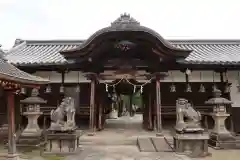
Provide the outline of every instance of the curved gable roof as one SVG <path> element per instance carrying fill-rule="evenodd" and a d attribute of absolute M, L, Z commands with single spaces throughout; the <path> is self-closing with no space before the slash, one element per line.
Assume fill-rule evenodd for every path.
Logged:
<path fill-rule="evenodd" d="M 125 13 L 123 14 L 113 22 L 112 21 L 111 25 L 105 28 L 103 28 L 97 31 L 85 41 L 81 44 L 83 45 L 77 47 L 70 50 L 65 50 L 61 52 L 65 53 L 63 52 L 68 52 L 75 51 L 83 49 L 88 46 L 98 37 L 106 33 L 121 32 L 131 31 L 132 32 L 142 32 L 150 35 L 158 40 L 162 45 L 171 50 L 177 52 L 181 52 L 182 54 L 185 52 L 187 53 L 184 55 L 188 55 L 191 50 L 180 48 L 174 46 L 162 37 L 160 34 L 153 30 L 147 27 L 140 25 L 140 22 L 139 22 L 128 14 Z"/>

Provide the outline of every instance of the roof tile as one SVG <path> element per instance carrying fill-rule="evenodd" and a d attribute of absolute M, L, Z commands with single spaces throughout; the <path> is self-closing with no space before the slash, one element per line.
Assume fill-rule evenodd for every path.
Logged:
<path fill-rule="evenodd" d="M 48 80 L 44 79 L 40 77 L 34 76 L 25 72 L 20 70 L 11 64 L 8 63 L 4 58 L 0 57 L 0 79 L 10 80 L 13 81 L 25 84 L 44 84 L 48 83 Z"/>
<path fill-rule="evenodd" d="M 185 63 L 208 64 L 233 64 L 240 63 L 240 40 L 168 40 L 172 45 L 178 48 L 192 50 L 191 54 L 181 63 Z M 65 50 L 71 50 L 80 46 L 84 41 L 68 40 L 58 40 L 56 41 L 26 41 L 18 46 L 15 47 L 8 52 L 6 56 L 9 62 L 18 65 L 33 65 L 35 64 L 40 65 L 59 64 L 63 64 L 67 62 L 66 59 L 58 52 Z"/>

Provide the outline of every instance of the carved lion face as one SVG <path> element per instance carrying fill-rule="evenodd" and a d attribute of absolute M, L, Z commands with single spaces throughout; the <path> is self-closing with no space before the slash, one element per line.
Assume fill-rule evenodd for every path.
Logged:
<path fill-rule="evenodd" d="M 188 100 L 183 98 L 180 98 L 176 100 L 176 105 L 186 105 L 188 102 Z"/>

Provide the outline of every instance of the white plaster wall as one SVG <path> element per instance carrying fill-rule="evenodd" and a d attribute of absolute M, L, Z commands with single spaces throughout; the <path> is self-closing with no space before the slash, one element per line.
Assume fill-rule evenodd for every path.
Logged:
<path fill-rule="evenodd" d="M 192 82 L 201 82 L 199 81 L 206 82 L 213 82 L 213 73 L 214 75 L 214 81 L 216 82 L 220 82 L 220 75 L 219 73 L 215 73 L 211 71 L 201 71 L 201 79 L 200 76 L 200 71 L 193 71 L 189 77 L 189 81 Z M 75 71 L 71 71 L 66 74 L 65 75 L 65 83 L 77 83 L 79 79 L 79 82 L 90 82 L 84 75 L 84 73 Z M 166 77 L 162 80 L 160 81 L 165 82 L 184 82 L 186 81 L 185 76 L 185 74 L 179 71 L 169 71 L 169 76 Z M 52 83 L 61 83 L 61 74 L 57 72 L 53 71 L 54 72 L 46 72 L 38 71 L 40 72 L 36 72 L 34 75 L 40 76 L 44 78 L 48 78 L 51 82 Z M 228 74 L 232 76 L 232 77 L 237 76 L 237 73 L 232 72 Z M 78 76 L 79 74 L 79 78 L 78 80 Z"/>
<path fill-rule="evenodd" d="M 214 78 L 214 82 L 220 82 L 220 75 L 219 73 L 215 73 L 212 71 L 195 71 L 191 72 L 191 73 L 189 77 L 189 81 L 192 82 L 213 82 L 213 76 Z M 169 76 L 164 78 L 166 79 L 161 81 L 163 82 L 186 82 L 186 78 L 184 73 L 180 71 L 174 70 L 173 71 L 169 71 Z M 201 77 L 200 75 L 201 73 Z"/>
<path fill-rule="evenodd" d="M 67 83 L 75 83 L 82 82 L 80 83 L 86 82 L 90 82 L 84 75 L 84 73 L 75 71 L 71 71 L 65 74 L 65 78 L 64 82 Z M 62 81 L 61 73 L 55 72 L 56 71 L 49 72 L 45 72 L 39 71 L 34 74 L 34 75 L 49 79 L 51 83 L 61 83 Z"/>
<path fill-rule="evenodd" d="M 240 78 L 238 72 L 239 71 L 229 71 L 227 75 L 228 79 L 229 82 L 232 83 L 230 96 L 231 94 L 231 100 L 235 103 L 231 106 L 236 107 L 240 107 L 240 93 L 237 88 L 239 79 Z M 220 82 L 220 74 L 218 73 L 214 73 L 211 71 L 201 71 L 201 80 L 200 77 L 200 71 L 193 71 L 190 76 L 189 79 L 190 82 L 213 82 L 213 73 L 214 75 L 214 81 L 216 82 Z M 81 83 L 85 82 L 90 82 L 84 75 L 82 72 L 72 71 L 65 75 L 65 83 L 76 83 L 80 82 Z M 165 82 L 184 82 L 186 81 L 184 73 L 183 73 L 179 71 L 169 71 L 169 76 L 162 80 L 160 81 Z M 51 83 L 61 83 L 61 74 L 56 72 L 36 72 L 35 75 L 50 79 Z M 112 80 L 107 80 L 104 82 L 108 82 Z M 140 81 L 144 82 L 144 79 Z M 78 80 L 78 76 L 79 74 L 79 78 Z"/>

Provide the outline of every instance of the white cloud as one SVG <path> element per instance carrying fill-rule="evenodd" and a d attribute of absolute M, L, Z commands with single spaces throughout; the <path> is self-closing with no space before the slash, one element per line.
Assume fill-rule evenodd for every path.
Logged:
<path fill-rule="evenodd" d="M 63 38 L 85 39 L 99 29 L 108 25 L 117 18 L 118 18 L 120 14 L 125 12 L 129 13 L 142 24 L 155 30 L 161 34 L 165 38 L 211 38 L 215 39 L 224 38 L 240 38 L 240 34 L 239 30 L 240 26 L 239 20 L 240 10 L 239 11 L 240 1 L 236 0 L 163 0 L 149 0 L 145 1 L 133 0 L 123 0 L 119 1 L 113 0 L 88 0 L 86 1 L 78 0 L 0 0 L 0 17 L 1 21 L 0 28 L 0 43 L 6 48 L 10 48 L 16 38 L 29 39 L 65 39 Z"/>

